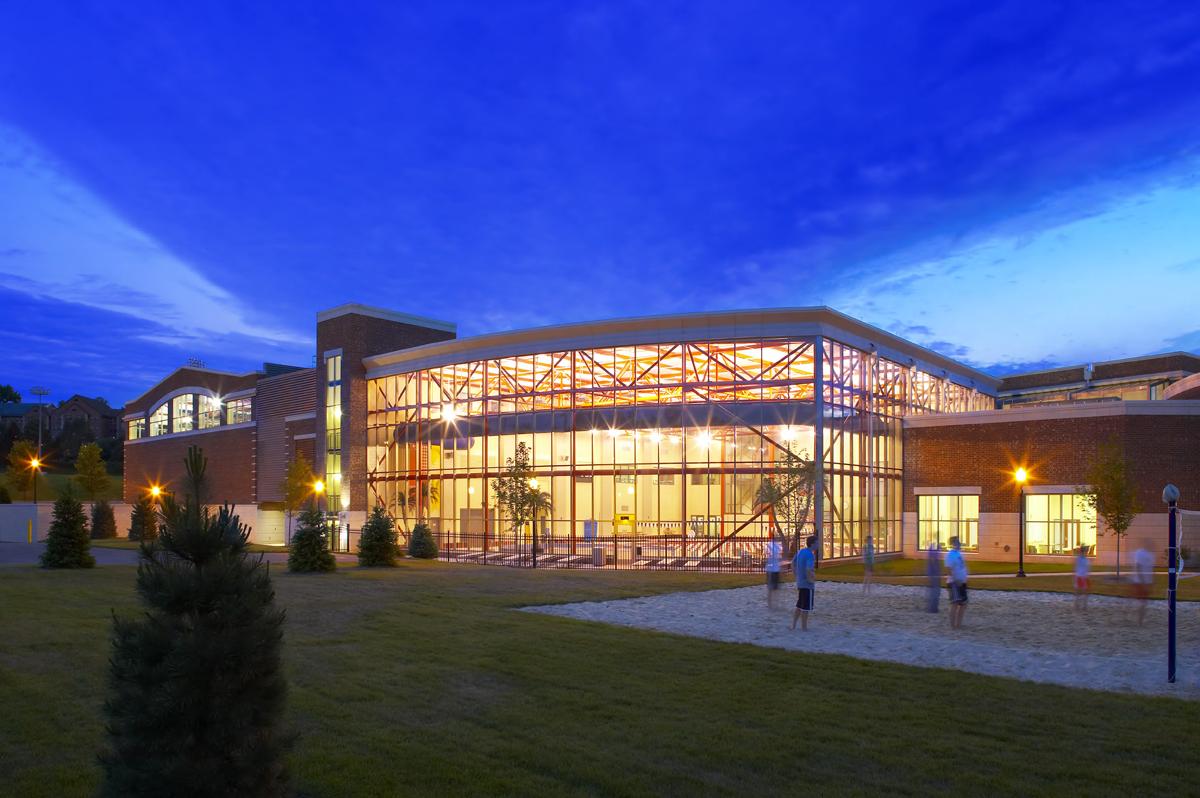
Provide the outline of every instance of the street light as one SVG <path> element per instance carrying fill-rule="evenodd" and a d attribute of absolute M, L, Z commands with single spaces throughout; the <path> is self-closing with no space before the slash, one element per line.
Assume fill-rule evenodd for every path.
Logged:
<path fill-rule="evenodd" d="M 320 509 L 319 503 L 320 501 L 320 496 L 325 492 L 325 483 L 319 479 L 314 482 L 312 487 L 314 498 L 314 502 L 316 505 L 316 509 Z"/>
<path fill-rule="evenodd" d="M 1026 576 L 1023 566 L 1023 561 L 1025 549 L 1025 496 L 1024 492 L 1025 484 L 1028 478 L 1028 471 L 1023 467 L 1018 467 L 1014 474 L 1014 478 L 1020 487 L 1019 522 L 1019 564 L 1016 576 L 1021 578 Z"/>
<path fill-rule="evenodd" d="M 38 503 L 37 487 L 38 485 L 38 474 L 42 463 L 38 457 L 33 457 L 30 462 L 30 467 L 33 474 L 33 496 L 35 507 Z"/>
<path fill-rule="evenodd" d="M 151 497 L 156 500 L 160 497 L 161 493 L 161 487 L 157 485 L 152 485 L 149 490 Z"/>

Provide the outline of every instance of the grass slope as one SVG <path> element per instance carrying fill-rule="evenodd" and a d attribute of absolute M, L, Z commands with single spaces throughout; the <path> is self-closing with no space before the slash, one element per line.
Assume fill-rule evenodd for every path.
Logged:
<path fill-rule="evenodd" d="M 406 561 L 397 569 L 342 568 L 334 575 L 292 575 L 273 567 L 278 596 L 288 612 L 286 655 L 290 685 L 289 724 L 303 735 L 291 761 L 297 789 L 302 795 L 472 794 L 615 795 L 940 793 L 1049 795 L 1142 793 L 1152 778 L 1155 792 L 1182 794 L 1195 787 L 1195 766 L 1184 753 L 1200 745 L 1195 703 L 1111 695 L 971 675 L 697 640 L 511 611 L 517 606 L 747 584 L 747 577 L 507 569 Z M 22 795 L 83 795 L 96 789 L 110 613 L 134 613 L 133 567 L 107 567 L 84 573 L 9 567 L 0 572 L 0 696 L 0 763 L 5 792 Z"/>
<path fill-rule="evenodd" d="M 968 558 L 969 571 L 972 576 L 1003 575 L 1010 578 L 969 579 L 971 590 L 1026 590 L 1074 593 L 1074 583 L 1071 563 L 1027 563 L 1025 567 L 1027 574 L 1025 578 L 1015 578 L 1016 564 L 1011 562 L 975 561 Z M 879 562 L 875 570 L 875 583 L 917 586 L 925 585 L 925 561 L 917 559 L 892 559 Z M 1131 588 L 1127 581 L 1117 581 L 1111 568 L 1093 570 L 1089 591 L 1094 595 L 1128 596 Z M 864 573 L 862 563 L 836 563 L 822 566 L 817 571 L 818 580 L 850 582 L 860 582 Z M 1181 601 L 1200 601 L 1200 577 L 1180 578 L 1177 583 L 1177 598 Z M 1167 576 L 1161 572 L 1155 575 L 1151 598 L 1162 599 L 1166 597 Z M 1122 568 L 1122 577 L 1127 580 L 1129 572 L 1128 568 Z M 946 581 L 943 568 L 942 585 Z"/>

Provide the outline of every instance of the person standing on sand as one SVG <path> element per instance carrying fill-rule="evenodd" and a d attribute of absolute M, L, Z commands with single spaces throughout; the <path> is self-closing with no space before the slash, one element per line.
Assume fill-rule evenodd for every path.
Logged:
<path fill-rule="evenodd" d="M 793 560 L 798 596 L 792 622 L 791 629 L 795 630 L 797 619 L 801 621 L 802 632 L 807 630 L 809 613 L 813 610 L 815 587 L 815 557 L 814 550 L 817 540 L 816 536 L 809 536 L 806 540 L 806 545 L 797 552 Z"/>
<path fill-rule="evenodd" d="M 949 573 L 948 586 L 951 606 L 950 611 L 951 629 L 961 628 L 967 602 L 967 583 L 968 573 L 959 538 L 955 536 L 950 538 L 950 550 L 945 557 L 945 563 Z"/>
<path fill-rule="evenodd" d="M 1075 591 L 1075 609 L 1086 611 L 1088 599 L 1090 564 L 1087 554 L 1087 546 L 1082 545 L 1078 547 L 1074 569 Z"/>
<path fill-rule="evenodd" d="M 875 561 L 875 549 L 872 535 L 867 535 L 863 551 L 863 590 L 864 594 L 869 594 L 872 580 Z"/>
<path fill-rule="evenodd" d="M 936 546 L 931 544 L 928 550 L 927 563 L 927 576 L 928 580 L 927 593 L 927 612 L 937 614 L 939 610 L 941 565 L 939 554 Z"/>
<path fill-rule="evenodd" d="M 777 535 L 772 535 L 766 545 L 766 555 L 764 569 L 766 573 L 768 608 L 773 610 L 775 606 L 775 596 L 779 588 L 782 553 L 782 545 Z"/>
<path fill-rule="evenodd" d="M 1149 549 L 1151 543 L 1147 540 L 1142 540 L 1133 556 L 1134 573 L 1132 579 L 1133 595 L 1138 602 L 1138 624 L 1143 625 L 1153 579 L 1154 556 Z"/>

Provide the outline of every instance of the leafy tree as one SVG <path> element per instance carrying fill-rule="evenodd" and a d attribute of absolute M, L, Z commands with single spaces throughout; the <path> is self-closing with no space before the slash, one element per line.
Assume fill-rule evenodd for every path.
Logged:
<path fill-rule="evenodd" d="M 202 501 L 207 462 L 198 447 L 190 447 L 186 461 L 188 487 L 182 504 L 170 495 L 163 500 L 163 531 L 156 544 L 142 546 L 136 585 L 145 612 L 130 620 L 114 617 L 108 698 L 104 706 L 108 744 L 100 759 L 103 769 L 102 795 L 275 796 L 289 792 L 285 755 L 294 739 L 281 729 L 287 689 L 281 655 L 284 612 L 276 607 L 267 562 L 247 552 L 248 531 L 228 505 L 212 512 Z"/>
<path fill-rule="evenodd" d="M 123 441 L 116 437 L 107 437 L 96 440 L 97 444 L 100 448 L 102 457 L 110 474 L 121 474 L 124 456 L 124 448 Z"/>
<path fill-rule="evenodd" d="M 7 478 L 12 489 L 27 499 L 31 496 L 36 473 L 29 463 L 37 456 L 37 449 L 36 444 L 28 440 L 21 439 L 14 442 L 7 456 L 8 465 Z"/>
<path fill-rule="evenodd" d="M 44 568 L 90 568 L 95 566 L 95 559 L 90 553 L 90 543 L 87 519 L 82 505 L 74 496 L 69 488 L 64 489 L 54 505 L 52 522 L 48 532 L 46 547 L 41 556 L 41 563 Z"/>
<path fill-rule="evenodd" d="M 14 442 L 20 437 L 20 429 L 18 424 L 14 421 L 10 421 L 0 426 L 0 457 L 6 460 Z"/>
<path fill-rule="evenodd" d="M 95 500 L 107 490 L 111 482 L 105 465 L 103 461 L 100 447 L 94 443 L 87 443 L 82 446 L 75 461 L 76 479 L 89 499 Z"/>
<path fill-rule="evenodd" d="M 425 480 L 417 482 L 409 482 L 404 489 L 397 496 L 397 504 L 401 514 L 402 524 L 406 532 L 410 529 L 409 522 L 409 512 L 413 514 L 419 522 L 423 520 L 427 509 L 431 503 L 439 501 L 440 495 L 438 485 L 429 480 Z"/>
<path fill-rule="evenodd" d="M 91 520 L 91 539 L 110 539 L 117 537 L 117 532 L 114 513 L 111 504 L 106 500 L 102 499 L 95 502 L 92 507 Z"/>
<path fill-rule="evenodd" d="M 158 522 L 156 508 L 149 496 L 142 496 L 134 505 L 131 511 L 128 536 L 130 540 L 148 542 L 156 540 L 158 536 Z"/>
<path fill-rule="evenodd" d="M 315 482 L 315 476 L 311 464 L 302 452 L 298 452 L 289 464 L 282 485 L 282 491 L 284 495 L 284 506 L 290 528 L 293 515 L 313 493 L 313 486 Z"/>
<path fill-rule="evenodd" d="M 315 508 L 311 507 L 302 512 L 299 519 L 299 526 L 292 538 L 288 562 L 288 570 L 294 572 L 330 572 L 336 569 L 336 560 L 330 549 L 328 523 L 322 513 Z"/>
<path fill-rule="evenodd" d="M 73 462 L 78 456 L 83 445 L 94 441 L 94 431 L 84 418 L 73 418 L 66 421 L 54 441 L 54 447 L 57 452 L 61 462 Z"/>
<path fill-rule="evenodd" d="M 438 549 L 436 541 L 429 527 L 424 522 L 416 524 L 408 541 L 408 552 L 410 557 L 424 559 L 433 559 L 437 557 Z"/>
<path fill-rule="evenodd" d="M 519 538 L 526 525 L 535 518 L 539 511 L 549 509 L 549 501 L 539 489 L 533 475 L 528 446 L 522 442 L 518 444 L 513 457 L 508 458 L 501 476 L 493 481 L 493 490 L 497 506 L 509 519 L 515 540 Z M 536 568 L 536 555 L 538 548 L 536 524 L 533 529 L 533 546 L 534 558 L 533 563 Z"/>
<path fill-rule="evenodd" d="M 395 566 L 398 553 L 397 534 L 393 521 L 380 505 L 373 508 L 370 516 L 362 528 L 358 546 L 358 560 L 360 566 Z"/>
<path fill-rule="evenodd" d="M 11 504 L 12 500 L 11 496 L 3 483 L 0 483 L 0 504 Z"/>
<path fill-rule="evenodd" d="M 794 453 L 790 449 L 783 453 L 782 461 L 778 461 L 772 473 L 762 479 L 756 498 L 759 504 L 772 508 L 777 523 L 783 533 L 785 548 L 790 551 L 798 550 L 805 536 L 804 527 L 808 523 L 815 496 L 816 467 L 804 449 Z"/>
<path fill-rule="evenodd" d="M 0 387 L 0 403 L 20 403 L 22 400 L 21 394 L 11 385 L 3 383 Z"/>
<path fill-rule="evenodd" d="M 1120 578 L 1120 545 L 1137 513 L 1142 509 L 1137 493 L 1137 487 L 1131 473 L 1131 467 L 1119 442 L 1114 438 L 1099 446 L 1087 472 L 1088 486 L 1082 489 L 1087 504 L 1102 518 L 1107 529 L 1116 539 L 1117 568 L 1116 573 Z"/>

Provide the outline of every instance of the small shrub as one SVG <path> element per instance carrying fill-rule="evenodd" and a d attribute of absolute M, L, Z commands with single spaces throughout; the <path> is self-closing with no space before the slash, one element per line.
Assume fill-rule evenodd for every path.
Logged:
<path fill-rule="evenodd" d="M 410 557 L 425 559 L 433 559 L 437 557 L 438 551 L 437 544 L 431 531 L 425 523 L 418 523 L 413 529 L 408 542 L 408 552 Z"/>
<path fill-rule="evenodd" d="M 156 509 L 149 497 L 142 497 L 132 508 L 130 519 L 129 539 L 135 541 L 154 541 L 158 536 L 158 523 Z"/>
<path fill-rule="evenodd" d="M 46 548 L 41 557 L 41 565 L 46 568 L 90 568 L 95 566 L 95 559 L 90 553 L 90 542 L 86 515 L 82 505 L 74 496 L 69 489 L 65 489 L 54 505 L 52 522 L 48 534 Z"/>
<path fill-rule="evenodd" d="M 99 500 L 93 504 L 91 516 L 91 539 L 109 539 L 117 537 L 117 532 L 114 513 L 111 504 L 106 500 Z"/>
<path fill-rule="evenodd" d="M 360 566 L 395 566 L 399 550 L 397 543 L 397 533 L 392 519 L 379 505 L 372 509 L 371 515 L 362 528 L 358 546 L 358 560 Z"/>
<path fill-rule="evenodd" d="M 316 509 L 311 508 L 304 511 L 299 518 L 299 525 L 292 537 L 287 569 L 292 572 L 329 572 L 336 569 L 336 561 L 329 547 L 328 524 L 323 515 Z"/>

